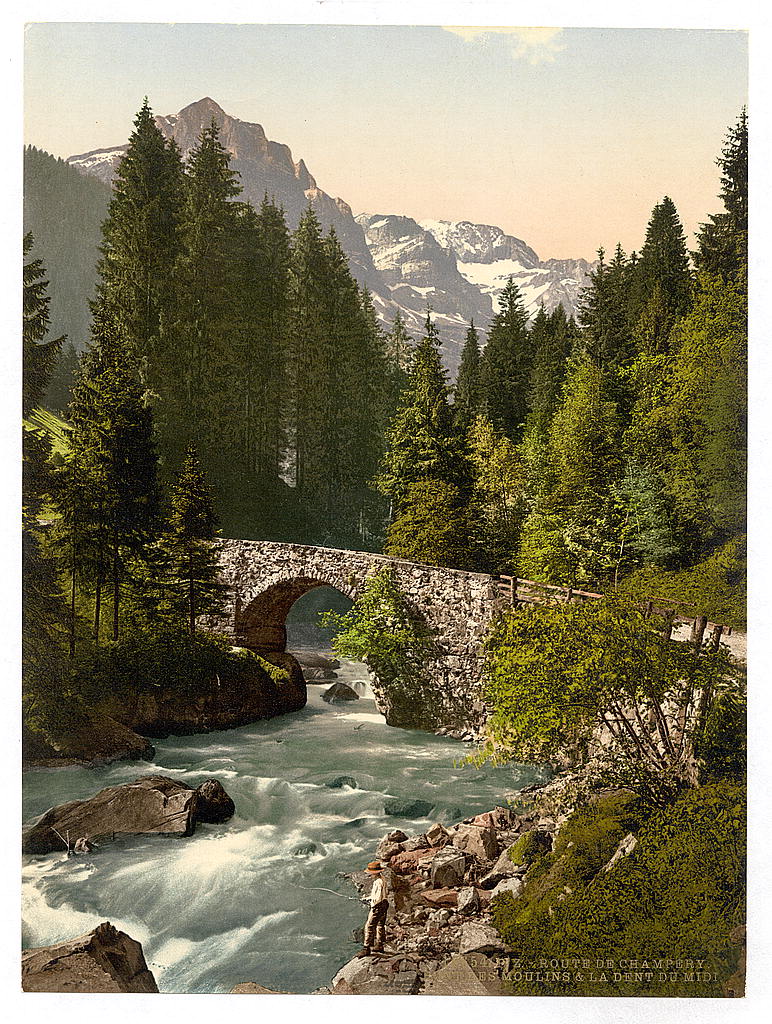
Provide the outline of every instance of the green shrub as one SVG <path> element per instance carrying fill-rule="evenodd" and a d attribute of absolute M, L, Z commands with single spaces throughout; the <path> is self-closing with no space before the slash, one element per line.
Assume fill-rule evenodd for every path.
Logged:
<path fill-rule="evenodd" d="M 709 620 L 745 630 L 747 621 L 746 598 L 747 593 L 746 580 L 747 565 L 746 554 L 746 538 L 742 536 L 731 540 L 704 561 L 692 567 L 676 571 L 668 571 L 654 566 L 638 570 L 621 582 L 618 589 L 619 593 L 641 601 L 651 598 L 664 598 L 693 604 L 697 613 L 707 615 Z"/>
<path fill-rule="evenodd" d="M 712 700 L 719 692 L 744 692 L 740 670 L 731 667 L 724 649 L 714 650 L 665 638 L 659 623 L 624 601 L 612 596 L 582 605 L 549 605 L 524 607 L 507 612 L 495 622 L 486 641 L 485 688 L 493 712 L 488 723 L 488 743 L 481 755 L 500 760 L 510 758 L 526 761 L 560 760 L 571 754 L 578 761 L 594 748 L 594 756 L 608 785 L 630 789 L 658 806 L 668 804 L 678 792 L 698 781 L 692 746 L 701 735 Z M 596 746 L 601 728 L 609 739 L 602 749 Z M 652 715 L 657 729 L 649 728 Z"/>
<path fill-rule="evenodd" d="M 558 959 L 570 977 L 549 975 L 513 971 L 510 978 L 517 994 L 720 996 L 728 979 L 737 971 L 741 949 L 729 934 L 745 920 L 745 788 L 732 782 L 720 782 L 689 791 L 670 806 L 651 815 L 637 830 L 630 828 L 639 813 L 633 803 L 578 811 L 561 830 L 553 853 L 533 865 L 521 897 L 497 896 L 493 908 L 493 921 L 521 964 L 536 966 Z M 608 872 L 599 873 L 621 838 L 630 830 L 635 831 L 639 845 Z M 669 960 L 681 962 L 703 960 L 704 977 L 690 979 L 687 967 L 665 969 L 665 980 L 651 963 Z M 627 978 L 619 965 L 630 961 L 648 964 Z M 612 961 L 615 966 L 598 971 L 597 961 Z M 590 961 L 595 974 L 582 969 L 582 961 Z"/>
<path fill-rule="evenodd" d="M 108 641 L 79 655 L 75 671 L 79 691 L 85 703 L 93 705 L 103 698 L 129 691 L 174 689 L 190 697 L 202 695 L 211 689 L 212 681 L 217 677 L 224 681 L 231 681 L 247 674 L 256 663 L 279 685 L 288 682 L 287 671 L 271 664 L 246 649 L 233 650 L 227 638 L 199 631 L 192 636 L 181 628 L 160 628 L 156 626 L 132 630 L 126 633 L 117 642 Z"/>

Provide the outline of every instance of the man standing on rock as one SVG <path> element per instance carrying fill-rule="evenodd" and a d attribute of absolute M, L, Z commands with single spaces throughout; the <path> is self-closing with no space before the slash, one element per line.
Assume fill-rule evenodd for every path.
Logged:
<path fill-rule="evenodd" d="M 373 952 L 380 953 L 384 951 L 385 931 L 385 923 L 389 905 L 387 884 L 382 872 L 382 865 L 379 860 L 368 863 L 367 872 L 375 877 L 370 896 L 371 909 L 364 929 L 364 948 L 358 956 L 369 956 Z"/>

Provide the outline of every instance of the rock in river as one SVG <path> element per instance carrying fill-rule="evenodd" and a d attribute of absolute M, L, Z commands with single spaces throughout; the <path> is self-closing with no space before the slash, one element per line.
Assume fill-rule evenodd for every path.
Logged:
<path fill-rule="evenodd" d="M 333 789 L 340 789 L 345 786 L 354 789 L 358 788 L 356 779 L 351 776 L 342 775 L 329 780 L 324 783 L 325 787 Z"/>
<path fill-rule="evenodd" d="M 26 992 L 138 993 L 157 993 L 158 989 L 154 978 L 147 966 L 140 944 L 108 923 L 104 922 L 88 933 L 54 945 L 25 950 L 22 954 L 22 989 Z"/>
<path fill-rule="evenodd" d="M 332 670 L 336 669 L 340 667 L 340 661 L 334 658 L 330 658 L 313 652 L 300 652 L 293 655 L 301 666 L 305 667 Z"/>
<path fill-rule="evenodd" d="M 22 845 L 23 853 L 42 854 L 64 849 L 62 837 L 69 838 L 73 844 L 80 837 L 99 842 L 111 839 L 117 835 L 136 834 L 174 834 L 188 836 L 192 834 L 198 822 L 220 822 L 230 817 L 236 808 L 218 780 L 208 780 L 195 789 L 169 777 L 155 775 L 138 778 L 133 782 L 104 789 L 88 800 L 76 801 L 51 808 L 23 834 Z"/>
<path fill-rule="evenodd" d="M 351 701 L 360 699 L 358 693 L 346 684 L 339 681 L 337 682 L 322 694 L 322 699 L 328 703 L 336 703 L 346 701 Z"/>
<path fill-rule="evenodd" d="M 409 800 L 392 799 L 386 801 L 384 808 L 385 815 L 402 817 L 411 819 L 425 817 L 431 812 L 433 805 L 421 799 Z"/>

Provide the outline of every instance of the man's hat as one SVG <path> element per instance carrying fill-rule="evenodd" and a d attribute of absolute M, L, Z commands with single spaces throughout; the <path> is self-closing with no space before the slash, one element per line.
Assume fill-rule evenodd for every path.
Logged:
<path fill-rule="evenodd" d="M 382 866 L 381 862 L 376 860 L 372 862 L 368 863 L 366 870 L 372 874 L 379 874 L 382 870 Z"/>

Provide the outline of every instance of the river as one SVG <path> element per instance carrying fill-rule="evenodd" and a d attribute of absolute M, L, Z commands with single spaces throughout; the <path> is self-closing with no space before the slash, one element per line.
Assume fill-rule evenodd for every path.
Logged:
<path fill-rule="evenodd" d="M 362 868 L 373 855 L 378 840 L 393 827 L 419 833 L 435 820 L 449 823 L 493 807 L 506 794 L 547 776 L 535 766 L 473 767 L 460 764 L 467 750 L 460 741 L 388 727 L 374 705 L 364 665 L 344 661 L 337 675 L 362 693 L 359 701 L 331 706 L 320 699 L 326 686 L 310 685 L 308 706 L 300 712 L 228 731 L 158 740 L 154 763 L 118 763 L 100 768 L 39 769 L 24 773 L 23 815 L 26 823 L 54 804 L 88 797 L 101 788 L 131 780 L 142 774 L 162 773 L 195 786 L 209 776 L 220 780 L 236 804 L 236 815 L 224 825 L 199 825 L 193 837 L 128 838 L 108 844 L 89 856 L 67 858 L 65 852 L 23 859 L 23 946 L 44 945 L 79 935 L 105 919 L 140 941 L 161 992 L 227 992 L 238 982 L 253 981 L 272 989 L 306 993 L 326 984 L 357 949 L 350 932 L 363 924 L 366 908 L 352 897 L 354 890 L 338 873 Z M 384 806 L 389 799 L 425 800 L 433 808 L 424 818 L 386 816 Z M 357 785 L 329 786 L 338 776 L 349 776 Z"/>

